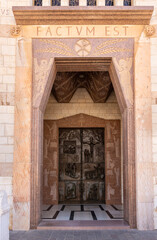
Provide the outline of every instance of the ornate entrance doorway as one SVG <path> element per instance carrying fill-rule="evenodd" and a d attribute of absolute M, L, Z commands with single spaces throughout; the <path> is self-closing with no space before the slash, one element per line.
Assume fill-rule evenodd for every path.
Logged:
<path fill-rule="evenodd" d="M 104 148 L 104 128 L 81 128 L 77 129 L 67 128 L 60 128 L 59 131 L 59 202 L 78 203 L 105 203 L 105 171 Z"/>

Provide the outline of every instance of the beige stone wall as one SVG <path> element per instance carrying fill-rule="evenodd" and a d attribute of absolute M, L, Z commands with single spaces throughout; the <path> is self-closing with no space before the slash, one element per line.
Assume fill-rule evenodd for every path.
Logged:
<path fill-rule="evenodd" d="M 0 0 L 0 24 L 4 24 L 11 25 L 15 24 L 15 21 L 12 10 L 12 6 L 32 6 L 32 1 L 34 0 Z"/>
<path fill-rule="evenodd" d="M 15 82 L 16 52 L 16 39 L 12 38 L 5 38 L 0 36 L 0 190 L 5 190 L 7 193 L 9 199 L 9 203 L 11 207 L 10 216 L 10 228 L 12 228 L 12 206 L 13 204 L 12 189 L 13 161 L 14 143 L 14 104 L 15 86 Z M 32 4 L 32 0 L 0 0 L 0 25 L 14 25 L 15 22 L 12 10 L 12 6 L 29 6 Z"/>
<path fill-rule="evenodd" d="M 16 40 L 9 38 L 0 38 L 0 189 L 4 189 L 7 193 L 9 198 L 9 202 L 11 207 L 10 216 L 10 225 L 12 222 L 12 166 L 13 162 L 14 140 L 14 108 L 15 74 L 15 48 Z"/>
<path fill-rule="evenodd" d="M 151 49 L 151 81 L 152 101 L 152 152 L 153 170 L 152 168 L 153 173 L 154 193 L 154 228 L 157 229 L 157 173 L 156 169 L 157 159 L 157 99 L 156 101 L 157 97 L 157 38 L 152 38 L 150 39 Z M 152 17 L 151 22 L 152 25 L 157 24 L 157 1 L 155 0 L 134 0 L 134 5 L 141 6 L 154 6 L 154 12 Z"/>
<path fill-rule="evenodd" d="M 157 22 L 157 1 L 155 0 L 134 0 L 134 1 L 133 5 L 138 6 L 154 6 L 154 12 L 151 20 L 151 24 L 156 24 Z"/>
<path fill-rule="evenodd" d="M 153 173 L 154 191 L 154 226 L 156 230 L 157 228 L 157 169 L 156 171 L 157 167 L 157 101 L 153 101 L 155 100 L 153 98 L 152 111 L 152 156 L 154 165 L 153 169 Z M 152 96 L 153 94 L 157 96 L 157 73 L 155 73 L 155 72 L 157 68 L 157 62 L 153 62 L 152 69 L 151 67 L 152 75 L 152 85 L 151 83 L 152 89 Z M 151 46 L 151 47 L 152 52 L 154 48 L 157 47 L 157 39 L 153 39 L 156 40 L 152 42 L 154 42 Z M 157 61 L 157 51 L 156 53 L 156 60 L 154 61 Z M 151 59 L 155 58 L 152 54 Z M 156 66 L 153 66 L 154 65 Z"/>
<path fill-rule="evenodd" d="M 151 39 L 151 74 L 152 78 L 151 80 L 152 98 L 152 138 L 152 150 L 154 167 L 153 169 L 154 195 L 154 226 L 156 230 L 157 228 L 157 173 L 156 169 L 157 165 L 157 38 L 153 38 L 155 39 Z M 154 96 L 156 97 L 153 97 Z"/>
<path fill-rule="evenodd" d="M 121 117 L 119 107 L 114 92 L 112 92 L 108 99 L 106 103 L 94 103 L 87 91 L 87 90 L 83 88 L 79 88 L 75 93 L 72 98 L 70 102 L 71 103 L 57 103 L 57 102 L 53 96 L 53 95 L 50 96 L 45 113 L 44 119 L 51 120 L 55 120 L 75 115 L 81 113 L 87 114 L 88 115 L 97 117 L 105 119 L 121 119 Z"/>

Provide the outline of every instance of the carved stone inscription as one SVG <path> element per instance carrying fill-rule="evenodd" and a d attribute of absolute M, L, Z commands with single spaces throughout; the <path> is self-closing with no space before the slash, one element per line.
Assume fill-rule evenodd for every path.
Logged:
<path fill-rule="evenodd" d="M 13 15 L 12 12 L 13 11 L 9 8 L 0 8 L 0 16 L 9 16 Z"/>
<path fill-rule="evenodd" d="M 99 26 L 87 25 L 58 25 L 60 26 L 56 25 L 44 27 L 40 26 L 36 26 L 36 28 L 34 34 L 38 37 L 82 37 L 92 37 L 99 36 L 106 37 L 115 36 L 113 37 L 122 36 L 127 36 L 128 34 L 129 29 L 128 31 L 129 26 L 115 26 L 107 25 L 109 26 L 103 25 Z"/>

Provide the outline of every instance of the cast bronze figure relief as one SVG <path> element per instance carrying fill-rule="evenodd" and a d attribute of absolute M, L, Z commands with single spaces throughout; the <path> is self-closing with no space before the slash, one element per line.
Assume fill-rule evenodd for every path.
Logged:
<path fill-rule="evenodd" d="M 104 147 L 104 128 L 87 128 L 65 129 L 61 128 L 63 129 L 59 129 L 59 202 L 78 203 L 85 203 L 89 202 L 96 203 L 105 201 L 105 170 Z"/>

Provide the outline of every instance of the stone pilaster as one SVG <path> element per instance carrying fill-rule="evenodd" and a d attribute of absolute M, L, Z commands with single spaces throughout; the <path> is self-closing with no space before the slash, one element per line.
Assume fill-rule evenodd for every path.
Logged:
<path fill-rule="evenodd" d="M 16 72 L 15 97 L 15 131 L 14 129 L 15 137 L 14 153 L 13 174 L 13 230 L 30 230 L 30 181 L 31 159 L 31 109 L 32 87 L 32 39 L 19 39 L 17 46 Z"/>
<path fill-rule="evenodd" d="M 144 38 L 139 41 L 135 42 L 135 77 L 134 82 L 135 114 L 135 141 L 136 147 L 135 151 L 136 171 L 136 203 L 137 208 L 136 212 L 137 216 L 137 228 L 140 230 L 150 230 L 154 228 L 153 213 L 153 174 L 152 151 L 152 128 L 151 103 L 152 105 L 151 96 L 151 74 L 150 40 L 145 38 Z"/>

